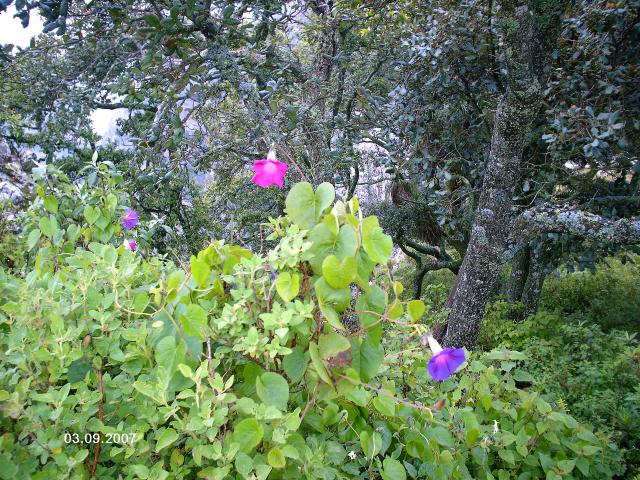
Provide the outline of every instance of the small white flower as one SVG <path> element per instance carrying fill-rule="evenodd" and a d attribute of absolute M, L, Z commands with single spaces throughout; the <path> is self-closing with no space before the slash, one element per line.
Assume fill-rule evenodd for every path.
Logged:
<path fill-rule="evenodd" d="M 498 433 L 499 432 L 499 428 L 497 420 L 494 420 L 493 433 L 494 435 Z"/>
<path fill-rule="evenodd" d="M 355 460 L 357 456 L 357 455 L 354 451 L 350 451 L 348 454 L 348 455 L 351 460 Z"/>

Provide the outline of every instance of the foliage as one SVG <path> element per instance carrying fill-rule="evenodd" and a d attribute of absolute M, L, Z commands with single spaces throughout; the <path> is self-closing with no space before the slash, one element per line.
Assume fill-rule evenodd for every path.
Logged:
<path fill-rule="evenodd" d="M 640 458 L 637 453 L 640 445 L 640 411 L 637 400 L 640 389 L 640 346 L 635 334 L 614 330 L 604 333 L 598 325 L 543 311 L 518 324 L 509 319 L 509 305 L 499 301 L 489 311 L 480 335 L 479 343 L 485 350 L 500 347 L 520 350 L 529 358 L 524 363 L 527 370 L 533 374 L 531 380 L 535 389 L 541 392 L 546 400 L 554 403 L 566 405 L 568 411 L 581 420 L 588 422 L 597 428 L 611 431 L 616 442 L 626 451 L 627 474 L 640 468 Z"/>
<path fill-rule="evenodd" d="M 550 276 L 545 283 L 541 300 L 544 309 L 558 311 L 561 315 L 596 323 L 605 331 L 613 329 L 625 329 L 631 332 L 638 332 L 640 325 L 640 283 L 638 279 L 640 275 L 640 259 L 636 256 L 632 256 L 629 261 L 622 263 L 620 259 L 609 258 L 598 266 L 597 270 L 556 275 Z"/>
<path fill-rule="evenodd" d="M 60 176 L 53 198 L 47 190 L 36 202 L 46 202 L 49 211 L 31 221 L 43 236 L 34 268 L 21 276 L 0 272 L 0 347 L 4 355 L 0 370 L 0 459 L 3 475 L 18 478 L 114 478 L 301 478 L 318 479 L 380 477 L 387 479 L 426 478 L 611 478 L 619 469 L 619 453 L 609 439 L 580 424 L 558 406 L 516 386 L 516 379 L 526 374 L 518 365 L 525 357 L 518 352 L 496 351 L 481 358 L 473 354 L 459 375 L 435 385 L 426 375 L 427 356 L 419 345 L 405 361 L 406 385 L 398 384 L 394 338 L 425 331 L 419 317 L 425 308 L 420 301 L 401 302 L 402 285 L 390 279 L 387 267 L 392 245 L 373 217 L 363 217 L 356 200 L 334 202 L 333 186 L 323 183 L 315 192 L 309 184 L 296 184 L 287 197 L 287 216 L 271 221 L 273 248 L 262 257 L 238 246 L 215 241 L 190 259 L 189 267 L 179 268 L 157 256 L 142 256 L 114 245 L 104 232 L 119 233 L 112 222 L 96 229 L 83 213 L 87 203 L 100 200 L 98 216 L 106 218 L 121 210 L 127 198 L 98 195 L 94 198 L 66 196 L 71 185 Z M 351 283 L 360 288 L 354 305 L 362 330 L 348 336 L 340 318 L 351 302 Z M 62 211 L 65 220 L 51 220 Z M 42 229 L 41 220 L 54 226 Z"/>

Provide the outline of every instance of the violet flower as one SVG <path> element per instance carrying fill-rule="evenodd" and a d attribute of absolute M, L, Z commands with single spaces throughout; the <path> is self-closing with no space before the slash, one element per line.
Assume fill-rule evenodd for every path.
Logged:
<path fill-rule="evenodd" d="M 261 187 L 266 188 L 272 185 L 275 185 L 282 189 L 284 179 L 288 166 L 284 163 L 277 160 L 275 150 L 271 147 L 266 159 L 254 160 L 254 164 L 251 169 L 256 172 L 252 178 L 252 182 Z"/>
<path fill-rule="evenodd" d="M 465 354 L 464 349 L 460 348 L 453 349 L 451 348 L 442 348 L 435 338 L 429 333 L 426 337 L 433 354 L 428 363 L 428 371 L 433 378 L 438 381 L 442 381 L 450 377 L 465 360 Z"/>
<path fill-rule="evenodd" d="M 132 229 L 138 224 L 139 220 L 139 216 L 137 212 L 131 209 L 127 209 L 121 219 L 123 225 L 125 229 Z"/>

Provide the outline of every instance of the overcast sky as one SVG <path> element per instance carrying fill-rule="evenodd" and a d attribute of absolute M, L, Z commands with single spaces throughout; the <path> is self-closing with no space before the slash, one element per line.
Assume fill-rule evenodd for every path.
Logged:
<path fill-rule="evenodd" d="M 14 5 L 11 5 L 6 12 L 0 13 L 0 44 L 12 44 L 24 48 L 28 47 L 32 37 L 38 35 L 42 30 L 42 19 L 38 14 L 32 11 L 28 28 L 23 28 L 19 19 L 12 16 L 16 13 Z M 117 118 L 127 115 L 125 109 L 119 110 L 95 110 L 92 115 L 93 126 L 96 133 L 108 139 L 113 139 L 115 136 L 116 122 Z"/>

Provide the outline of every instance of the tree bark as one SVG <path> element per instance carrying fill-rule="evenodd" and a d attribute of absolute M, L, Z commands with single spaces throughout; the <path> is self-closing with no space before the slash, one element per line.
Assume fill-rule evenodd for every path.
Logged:
<path fill-rule="evenodd" d="M 537 255 L 532 252 L 529 263 L 529 269 L 520 300 L 524 307 L 520 318 L 524 319 L 531 315 L 535 314 L 538 308 L 543 285 L 548 272 L 549 264 L 545 262 L 545 257 L 542 255 Z"/>
<path fill-rule="evenodd" d="M 557 205 L 543 204 L 527 210 L 517 217 L 513 223 L 512 232 L 509 249 L 513 252 L 519 251 L 523 244 L 541 233 L 548 232 L 567 233 L 614 245 L 636 244 L 640 243 L 640 217 L 614 220 L 589 212 L 577 209 L 569 205 Z"/>
<path fill-rule="evenodd" d="M 445 345 L 470 348 L 474 346 L 487 298 L 493 289 L 500 269 L 504 263 L 501 259 L 508 245 L 512 200 L 521 162 L 526 136 L 540 101 L 540 85 L 532 67 L 533 18 L 527 7 L 523 5 L 516 7 L 508 3 L 505 7 L 506 17 L 504 21 L 507 43 L 510 47 L 509 69 L 507 90 L 499 101 L 495 117 L 490 152 L 478 207 L 475 217 L 469 245 L 461 267 L 451 302 L 451 311 L 444 341 Z"/>
<path fill-rule="evenodd" d="M 531 251 L 530 247 L 525 247 L 515 256 L 512 262 L 511 272 L 509 280 L 507 284 L 506 293 L 507 299 L 509 303 L 521 302 L 524 289 L 529 274 L 529 270 Z"/>

